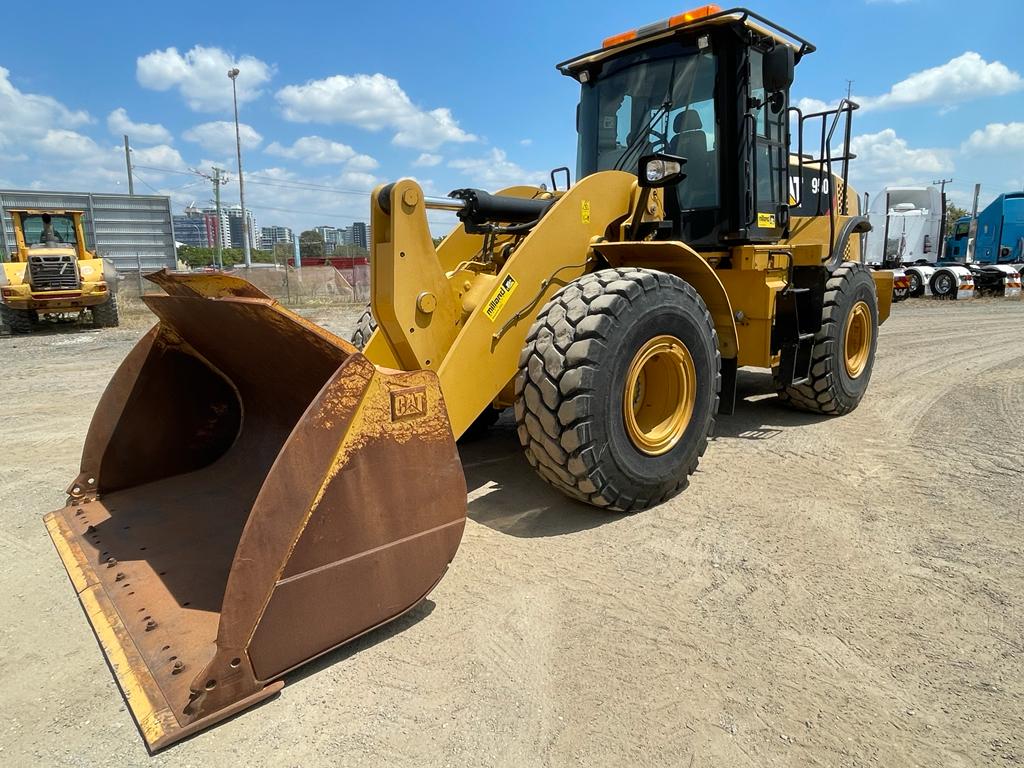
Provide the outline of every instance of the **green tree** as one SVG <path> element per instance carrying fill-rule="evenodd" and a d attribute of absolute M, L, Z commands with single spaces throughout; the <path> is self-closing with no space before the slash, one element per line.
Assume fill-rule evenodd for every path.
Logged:
<path fill-rule="evenodd" d="M 214 249 L 185 245 L 178 247 L 178 259 L 184 263 L 191 269 L 214 267 Z M 243 258 L 241 249 L 233 248 L 225 248 L 223 252 L 224 266 L 229 267 L 242 262 Z"/>
<path fill-rule="evenodd" d="M 325 251 L 324 239 L 321 233 L 315 230 L 307 230 L 300 233 L 300 254 L 303 259 L 310 258 L 323 258 Z"/>
<path fill-rule="evenodd" d="M 274 245 L 273 254 L 273 262 L 280 264 L 288 264 L 290 260 L 294 258 L 294 248 L 292 243 L 279 242 Z"/>
<path fill-rule="evenodd" d="M 955 224 L 958 219 L 969 214 L 968 210 L 952 204 L 947 204 L 945 227 L 945 235 L 947 236 L 951 234 Z"/>

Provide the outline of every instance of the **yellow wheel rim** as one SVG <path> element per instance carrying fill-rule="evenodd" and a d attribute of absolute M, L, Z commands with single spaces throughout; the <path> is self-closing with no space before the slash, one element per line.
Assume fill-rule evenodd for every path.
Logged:
<path fill-rule="evenodd" d="M 870 309 L 864 301 L 860 301 L 855 304 L 847 318 L 846 324 L 844 350 L 844 361 L 847 374 L 852 378 L 858 378 L 866 368 L 870 353 L 873 335 Z"/>
<path fill-rule="evenodd" d="M 623 411 L 627 433 L 637 450 L 656 457 L 670 451 L 681 439 L 691 418 L 696 400 L 697 382 L 694 362 L 687 348 L 677 337 L 662 334 L 646 342 L 635 355 L 628 369 L 623 396 Z"/>

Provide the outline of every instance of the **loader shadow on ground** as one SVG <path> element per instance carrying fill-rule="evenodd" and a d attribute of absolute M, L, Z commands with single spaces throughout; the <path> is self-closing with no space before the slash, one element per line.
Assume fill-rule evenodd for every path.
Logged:
<path fill-rule="evenodd" d="M 410 628 L 429 616 L 437 605 L 430 598 L 424 598 L 415 606 L 399 617 L 331 651 L 285 675 L 286 691 L 288 685 L 293 685 L 312 675 L 316 675 L 324 670 L 395 636 Z"/>
<path fill-rule="evenodd" d="M 777 399 L 770 371 L 756 370 L 739 370 L 737 374 L 737 387 L 735 413 L 727 415 L 721 414 L 717 417 L 713 439 L 726 439 L 765 440 L 780 436 L 786 429 L 816 424 L 834 417 L 798 411 L 783 404 Z"/>
<path fill-rule="evenodd" d="M 285 687 L 284 691 L 307 678 L 320 672 L 380 643 L 388 640 L 406 630 L 431 614 L 436 605 L 431 599 L 425 598 L 406 613 L 384 625 L 346 644 L 326 653 L 322 656 L 284 675 Z M 277 695 L 259 702 L 253 707 L 243 709 L 214 726 L 219 727 L 267 705 L 273 707 L 281 696 Z M 210 733 L 206 730 L 201 730 L 169 746 L 164 752 L 170 753 L 182 745 L 197 738 L 201 739 Z M 116 673 L 107 660 L 112 673 Z"/>
<path fill-rule="evenodd" d="M 460 443 L 459 448 L 466 477 L 469 498 L 468 511 L 469 518 L 498 532 L 522 538 L 549 537 L 575 533 L 617 521 L 628 516 L 604 511 L 570 499 L 547 485 L 527 463 L 515 433 L 510 411 L 506 411 L 497 425 L 481 438 Z"/>

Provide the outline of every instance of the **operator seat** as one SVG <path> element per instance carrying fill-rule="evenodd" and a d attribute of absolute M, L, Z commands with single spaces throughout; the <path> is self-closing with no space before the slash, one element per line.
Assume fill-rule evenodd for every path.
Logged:
<path fill-rule="evenodd" d="M 687 177 L 679 187 L 680 206 L 683 210 L 695 208 L 714 206 L 717 202 L 717 165 L 714 152 L 708 150 L 707 139 L 699 113 L 693 110 L 686 110 L 676 115 L 673 122 L 675 134 L 670 143 L 670 153 L 684 157 L 688 161 L 684 167 Z"/>

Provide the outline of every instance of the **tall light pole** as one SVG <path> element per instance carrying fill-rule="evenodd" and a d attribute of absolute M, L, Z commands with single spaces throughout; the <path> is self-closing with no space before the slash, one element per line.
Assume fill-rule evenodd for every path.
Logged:
<path fill-rule="evenodd" d="M 236 80 L 240 72 L 238 68 L 233 68 L 226 73 L 232 82 L 235 127 L 239 184 L 239 190 L 242 224 L 243 258 L 246 268 L 251 267 L 251 258 L 247 216 L 244 198 L 244 186 L 240 137 Z"/>

